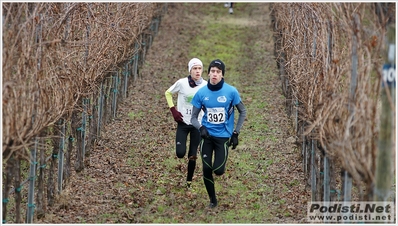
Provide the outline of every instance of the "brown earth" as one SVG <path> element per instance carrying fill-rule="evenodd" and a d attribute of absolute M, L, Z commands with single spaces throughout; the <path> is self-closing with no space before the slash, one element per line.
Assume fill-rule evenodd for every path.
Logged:
<path fill-rule="evenodd" d="M 189 25 L 202 18 L 201 11 L 185 3 L 168 3 L 168 12 L 162 19 L 160 29 L 146 57 L 145 64 L 140 71 L 140 78 L 130 86 L 128 98 L 120 102 L 117 118 L 107 125 L 102 134 L 102 138 L 97 144 L 87 160 L 87 165 L 83 172 L 73 175 L 54 207 L 48 209 L 48 214 L 36 223 L 153 223 L 149 215 L 159 210 L 160 203 L 154 201 L 156 195 L 168 194 L 168 202 L 176 203 L 193 202 L 188 208 L 179 208 L 174 211 L 184 215 L 194 215 L 196 210 L 206 208 L 207 198 L 204 193 L 192 194 L 173 192 L 166 190 L 183 185 L 187 162 L 181 160 L 174 168 L 171 174 L 160 163 L 176 158 L 173 151 L 175 126 L 164 97 L 164 91 L 179 78 L 186 75 L 186 66 L 189 59 L 190 42 L 202 28 L 189 29 Z M 270 217 L 264 218 L 264 222 L 252 222 L 256 223 L 305 223 L 306 211 L 306 202 L 310 200 L 309 190 L 305 186 L 305 179 L 301 168 L 300 152 L 292 143 L 291 123 L 285 112 L 284 103 L 279 78 L 273 75 L 273 79 L 264 84 L 263 96 L 259 97 L 267 101 L 269 108 L 264 110 L 264 120 L 269 123 L 277 138 L 274 143 L 259 144 L 258 148 L 268 152 L 258 154 L 266 159 L 274 160 L 274 164 L 268 165 L 268 180 L 260 182 L 270 187 L 269 193 L 267 193 Z M 253 27 L 247 43 L 263 38 L 269 55 L 261 59 L 249 55 L 253 68 L 266 63 L 276 71 L 276 66 L 272 54 L 273 48 L 268 4 L 262 2 L 258 7 L 246 8 L 252 10 L 248 19 Z M 196 174 L 194 178 L 197 187 L 204 187 L 201 175 L 201 164 L 197 164 Z M 234 211 L 237 205 L 224 203 L 217 211 Z M 208 218 L 199 216 L 191 218 L 197 223 L 209 223 Z M 238 82 L 249 85 L 257 84 L 248 76 Z M 174 222 L 185 223 L 190 221 L 176 214 Z M 235 171 L 231 167 L 224 176 L 229 180 Z M 242 132 L 250 136 L 251 131 L 249 127 L 244 127 Z M 242 99 L 249 104 L 255 100 L 247 96 Z M 235 12 L 247 9 L 237 4 L 235 8 Z M 236 153 L 245 150 L 251 148 L 241 145 Z M 217 19 L 222 20 L 232 15 L 226 14 Z M 250 66 L 243 71 L 251 75 Z M 224 196 L 228 196 L 226 191 L 218 191 Z M 155 183 L 164 179 L 169 182 Z M 209 62 L 204 62 L 206 71 Z M 241 54 L 254 54 L 249 51 Z M 246 91 L 241 88 L 243 97 Z M 230 197 L 232 204 L 235 197 Z M 116 220 L 111 215 L 118 215 Z M 254 156 L 257 150 L 252 150 Z M 103 216 L 109 214 L 109 219 Z"/>

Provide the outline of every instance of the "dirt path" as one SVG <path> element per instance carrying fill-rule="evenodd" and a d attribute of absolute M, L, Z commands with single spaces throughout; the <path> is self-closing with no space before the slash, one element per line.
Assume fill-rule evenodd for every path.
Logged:
<path fill-rule="evenodd" d="M 236 4 L 234 15 L 229 15 L 221 3 L 212 3 L 205 9 L 199 9 L 200 4 L 184 3 L 175 4 L 169 3 L 168 12 L 162 20 L 159 34 L 155 38 L 144 65 L 140 72 L 141 78 L 130 89 L 129 97 L 121 104 L 117 118 L 107 125 L 100 141 L 90 155 L 90 163 L 82 173 L 73 175 L 69 184 L 57 203 L 42 222 L 47 223 L 300 223 L 305 222 L 307 202 L 310 198 L 301 169 L 300 152 L 292 143 L 294 135 L 284 108 L 284 102 L 273 56 L 272 34 L 269 24 L 269 9 L 266 3 Z M 190 42 L 206 28 L 200 18 L 215 16 L 215 21 L 223 26 L 235 26 L 237 30 L 230 38 L 246 44 L 232 47 L 237 57 L 229 62 L 240 76 L 225 77 L 227 82 L 237 87 L 248 110 L 248 117 L 241 132 L 239 149 L 231 152 L 226 174 L 216 180 L 216 188 L 220 204 L 215 210 L 206 210 L 207 196 L 203 183 L 201 171 L 201 161 L 197 165 L 194 178 L 195 192 L 187 192 L 183 186 L 186 169 L 186 160 L 176 159 L 174 151 L 174 140 L 175 124 L 168 109 L 164 95 L 164 91 L 179 78 L 185 76 L 186 66 L 189 59 Z M 197 29 L 188 29 L 190 24 L 198 24 Z M 225 10 L 225 14 L 217 14 L 218 10 Z M 209 62 L 204 61 L 206 71 Z"/>

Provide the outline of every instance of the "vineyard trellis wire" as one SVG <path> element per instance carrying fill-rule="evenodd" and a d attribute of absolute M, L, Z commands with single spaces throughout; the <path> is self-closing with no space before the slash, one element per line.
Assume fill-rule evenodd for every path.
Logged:
<path fill-rule="evenodd" d="M 9 40 L 5 41 L 3 53 L 3 109 L 7 109 L 3 113 L 3 169 L 3 223 L 11 222 L 22 223 L 21 215 L 26 212 L 25 223 L 33 223 L 35 215 L 38 219 L 44 216 L 46 207 L 54 204 L 56 195 L 61 193 L 71 174 L 71 159 L 75 160 L 74 171 L 79 172 L 84 170 L 85 160 L 96 140 L 100 140 L 102 127 L 116 117 L 119 103 L 128 96 L 130 84 L 139 80 L 139 69 L 145 61 L 145 55 L 158 31 L 161 20 L 167 9 L 167 3 L 3 3 L 3 40 L 18 32 L 31 35 L 14 37 L 19 43 Z M 20 60 L 10 56 L 24 45 L 27 50 Z M 19 120 L 27 120 L 30 113 L 32 124 L 20 125 L 15 121 L 14 116 Z M 8 206 L 13 203 L 13 220 L 7 220 Z M 29 174 L 23 182 L 24 172 L 29 166 Z M 29 183 L 28 193 L 24 193 L 23 187 Z M 21 96 L 26 108 L 14 103 L 21 102 Z M 17 114 L 18 108 L 23 110 L 24 115 Z M 20 206 L 25 202 L 27 206 L 26 211 Z M 37 70 L 29 69 L 26 65 L 31 66 Z M 15 196 L 14 200 L 9 199 L 11 195 Z M 29 133 L 20 133 L 30 129 Z M 19 64 L 25 60 L 25 65 Z"/>

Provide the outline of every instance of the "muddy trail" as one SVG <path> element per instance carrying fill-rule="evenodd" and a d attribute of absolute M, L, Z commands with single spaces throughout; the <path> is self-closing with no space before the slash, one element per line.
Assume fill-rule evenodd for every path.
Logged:
<path fill-rule="evenodd" d="M 110 122 L 101 133 L 101 137 L 88 158 L 86 168 L 81 173 L 73 173 L 64 191 L 55 204 L 38 223 L 305 223 L 307 202 L 311 199 L 302 170 L 300 152 L 295 145 L 294 132 L 284 106 L 285 101 L 282 91 L 273 54 L 273 43 L 268 3 L 236 3 L 234 14 L 229 14 L 223 3 L 168 3 L 168 10 L 162 19 L 159 31 L 146 57 L 144 66 L 140 70 L 140 78 L 130 85 L 128 97 L 119 106 L 117 117 Z M 201 161 L 197 161 L 193 182 L 194 190 L 189 192 L 184 186 L 188 158 L 179 159 L 175 156 L 174 143 L 176 125 L 168 108 L 164 94 L 165 90 L 179 78 L 187 76 L 187 63 L 191 57 L 203 58 L 204 68 L 203 78 L 207 80 L 207 67 L 211 60 L 217 58 L 224 59 L 216 50 L 216 45 L 230 45 L 226 43 L 212 43 L 211 31 L 204 47 L 191 45 L 194 39 L 203 33 L 211 26 L 226 27 L 233 30 L 226 39 L 241 44 L 227 46 L 234 56 L 224 60 L 227 69 L 225 81 L 230 84 L 236 86 L 248 111 L 248 116 L 239 136 L 240 142 L 236 150 L 231 150 L 227 165 L 226 173 L 220 177 L 215 178 L 216 190 L 220 205 L 214 209 L 207 209 L 208 199 L 203 182 Z M 204 55 L 194 56 L 190 55 L 192 48 L 201 48 Z"/>

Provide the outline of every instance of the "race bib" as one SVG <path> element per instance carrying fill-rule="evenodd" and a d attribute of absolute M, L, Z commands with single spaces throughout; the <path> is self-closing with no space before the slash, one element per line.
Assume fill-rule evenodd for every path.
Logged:
<path fill-rule="evenodd" d="M 221 124 L 225 122 L 226 118 L 225 109 L 221 107 L 222 108 L 207 108 L 207 120 L 209 123 L 216 124 Z"/>
<path fill-rule="evenodd" d="M 188 117 L 189 119 L 191 117 L 192 113 L 192 107 L 188 108 L 184 106 L 181 111 L 183 114 L 184 115 Z"/>

